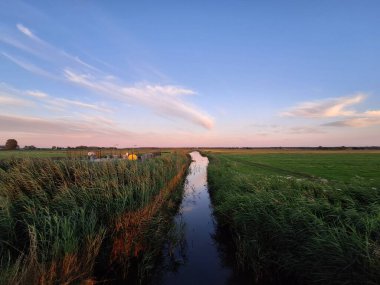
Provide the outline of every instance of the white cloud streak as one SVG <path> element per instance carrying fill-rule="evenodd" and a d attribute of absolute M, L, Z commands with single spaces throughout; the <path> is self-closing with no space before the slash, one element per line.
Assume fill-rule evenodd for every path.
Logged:
<path fill-rule="evenodd" d="M 17 98 L 6 96 L 0 95 L 0 105 L 5 105 L 18 106 L 23 107 L 32 105 L 33 103 L 27 100 L 25 100 Z"/>
<path fill-rule="evenodd" d="M 37 101 L 45 104 L 48 108 L 55 107 L 59 107 L 60 110 L 63 111 L 67 108 L 74 107 L 72 106 L 78 107 L 82 109 L 87 109 L 94 110 L 100 112 L 111 112 L 111 109 L 98 103 L 89 103 L 77 100 L 73 100 L 65 98 L 55 97 L 51 96 L 46 93 L 39 90 L 28 90 L 24 91 L 16 89 L 10 87 L 5 84 L 0 84 L 0 103 L 11 105 L 17 105 L 21 106 L 32 105 L 33 102 L 24 98 L 32 98 Z"/>
<path fill-rule="evenodd" d="M 30 72 L 34 74 L 46 77 L 53 79 L 59 79 L 53 75 L 49 72 L 28 62 L 26 62 L 8 54 L 4 52 L 0 53 L 9 60 L 25 70 Z"/>
<path fill-rule="evenodd" d="M 48 100 L 51 102 L 49 103 L 62 106 L 69 106 L 67 105 L 76 106 L 78 107 L 90 109 L 102 112 L 108 112 L 112 111 L 110 109 L 103 106 L 99 106 L 95 104 L 86 103 L 81 101 L 65 99 L 66 98 L 52 98 Z"/>
<path fill-rule="evenodd" d="M 356 127 L 356 128 L 373 126 L 380 125 L 380 110 L 369 110 L 362 113 L 356 113 L 356 117 L 353 117 L 342 120 L 332 122 L 324 124 L 325 126 L 340 127 Z"/>
<path fill-rule="evenodd" d="M 18 40 L 2 34 L 0 38 L 0 41 L 8 45 L 23 51 L 29 53 L 33 54 L 37 56 L 40 56 L 40 52 L 39 52 L 32 48 L 29 45 L 22 43 Z"/>
<path fill-rule="evenodd" d="M 19 24 L 16 25 L 17 29 L 25 35 L 32 39 L 39 39 L 29 30 L 31 29 L 29 29 L 23 25 L 19 23 Z"/>
<path fill-rule="evenodd" d="M 14 39 L 7 37 L 3 37 L 2 41 L 6 43 L 24 51 L 32 54 L 50 62 L 61 63 L 64 61 L 68 61 L 72 64 L 93 70 L 94 71 L 101 73 L 101 71 L 95 67 L 84 61 L 77 56 L 73 56 L 64 50 L 56 47 L 45 41 L 37 36 L 27 27 L 22 24 L 18 23 L 16 26 L 19 31 L 33 41 L 34 45 L 32 46 L 23 44 Z"/>
<path fill-rule="evenodd" d="M 324 124 L 324 126 L 337 127 L 353 127 L 357 128 L 373 126 L 380 125 L 380 117 L 360 117 L 356 118 L 351 118 L 343 120 L 331 122 Z"/>
<path fill-rule="evenodd" d="M 289 128 L 288 133 L 291 134 L 319 134 L 326 133 L 319 127 L 301 126 L 297 126 L 299 127 L 293 127 Z"/>
<path fill-rule="evenodd" d="M 145 87 L 149 92 L 153 93 L 157 93 L 166 94 L 171 96 L 182 95 L 192 95 L 196 94 L 193 90 L 182 88 L 174 86 L 160 86 L 156 85 L 152 86 L 153 85 L 148 85 Z"/>
<path fill-rule="evenodd" d="M 364 114 L 371 117 L 380 117 L 380 110 L 369 110 L 364 113 Z"/>
<path fill-rule="evenodd" d="M 337 127 L 356 127 L 356 128 L 380 125 L 380 110 L 368 110 L 364 112 L 359 112 L 354 109 L 350 110 L 346 108 L 361 103 L 366 99 L 367 95 L 362 93 L 359 93 L 352 96 L 333 98 L 319 101 L 307 102 L 302 103 L 293 108 L 289 111 L 283 113 L 282 115 L 286 116 L 310 118 L 322 119 L 335 117 L 336 118 L 341 118 L 343 119 L 322 124 L 322 126 Z"/>
<path fill-rule="evenodd" d="M 154 85 L 150 84 L 126 86 L 115 83 L 115 80 L 108 78 L 116 78 L 114 75 L 103 72 L 97 68 L 85 62 L 78 57 L 71 55 L 63 50 L 54 46 L 43 40 L 34 34 L 31 29 L 20 23 L 15 26 L 19 31 L 34 43 L 34 45 L 26 45 L 12 39 L 7 39 L 5 42 L 17 48 L 34 55 L 49 62 L 57 64 L 64 70 L 64 79 L 70 82 L 96 92 L 107 96 L 107 100 L 111 95 L 114 99 L 127 103 L 131 101 L 152 110 L 159 115 L 167 117 L 184 119 L 207 129 L 211 129 L 214 123 L 213 118 L 201 111 L 196 107 L 185 101 L 180 97 L 183 95 L 192 95 L 196 94 L 193 90 L 181 87 L 170 85 Z M 25 62 L 13 56 L 3 53 L 4 56 L 24 69 L 36 74 L 56 79 L 63 79 L 58 76 L 48 72 L 30 63 Z M 56 105 L 63 104 L 69 104 L 91 109 L 98 110 L 100 109 L 95 105 L 67 99 L 56 99 L 55 102 L 50 102 Z M 29 95 L 47 101 L 51 100 L 50 98 L 41 94 L 29 91 Z"/>
<path fill-rule="evenodd" d="M 175 86 L 145 85 L 127 87 L 119 85 L 107 80 L 97 80 L 87 75 L 79 74 L 69 69 L 65 69 L 64 72 L 65 77 L 70 81 L 81 86 L 100 93 L 109 95 L 118 100 L 123 101 L 131 101 L 150 108 L 158 114 L 171 117 L 185 119 L 201 126 L 207 129 L 211 129 L 214 123 L 212 118 L 197 109 L 188 103 L 185 103 L 178 95 L 184 95 L 195 94 L 195 92 L 191 90 Z"/>
<path fill-rule="evenodd" d="M 133 134 L 130 132 L 125 130 L 115 129 L 105 125 L 97 120 L 75 120 L 66 118 L 58 119 L 50 119 L 26 116 L 18 116 L 0 115 L 0 132 L 19 132 L 37 134 L 62 135 L 76 135 L 128 135 Z"/>
<path fill-rule="evenodd" d="M 49 95 L 43 92 L 36 90 L 27 90 L 25 93 L 30 96 L 38 98 L 45 98 L 49 97 Z"/>
<path fill-rule="evenodd" d="M 345 97 L 333 98 L 318 101 L 306 102 L 302 103 L 298 105 L 286 112 L 282 113 L 282 115 L 287 116 L 299 117 L 314 118 L 323 118 L 345 116 L 350 116 L 355 115 L 356 112 L 353 110 L 348 110 L 347 107 L 360 103 L 365 99 L 367 95 L 362 93 L 359 93 L 352 96 Z"/>

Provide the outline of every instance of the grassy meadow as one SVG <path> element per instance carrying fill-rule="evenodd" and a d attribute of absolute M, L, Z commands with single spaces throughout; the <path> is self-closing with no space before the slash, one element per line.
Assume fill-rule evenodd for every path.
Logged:
<path fill-rule="evenodd" d="M 206 153 L 210 160 L 208 171 L 208 178 L 216 216 L 219 223 L 232 238 L 237 267 L 243 272 L 247 272 L 259 283 L 283 283 L 290 280 L 302 284 L 380 284 L 380 153 L 368 151 L 291 151 L 287 152 L 271 151 L 243 151 L 213 150 Z"/>
<path fill-rule="evenodd" d="M 170 231 L 163 209 L 174 207 L 174 199 L 179 199 L 175 192 L 186 171 L 189 161 L 185 153 L 172 153 L 167 155 L 148 160 L 143 163 L 134 161 L 114 160 L 95 162 L 79 159 L 20 158 L 2 159 L 0 165 L 0 284 L 91 284 L 102 279 L 94 273 L 101 272 L 106 276 L 113 276 L 111 269 L 118 271 L 117 276 L 126 280 L 133 274 L 133 280 L 142 281 L 152 267 L 165 239 L 165 234 Z"/>
<path fill-rule="evenodd" d="M 1 150 L 0 153 L 0 159 L 22 158 L 63 158 L 67 157 L 67 154 L 65 150 Z"/>
<path fill-rule="evenodd" d="M 61 149 L 57 150 L 47 149 L 25 150 L 24 149 L 18 150 L 0 150 L 0 160 L 4 159 L 19 158 L 86 158 L 89 151 L 90 152 L 96 152 L 103 157 L 110 155 L 118 155 L 120 156 L 126 153 L 126 152 L 131 153 L 131 152 L 139 154 L 154 152 L 170 152 L 174 149 L 143 148 L 139 148 L 113 149 L 109 148 L 99 149 L 94 148 L 82 149 L 76 149 Z M 182 151 L 179 148 L 178 151 Z"/>

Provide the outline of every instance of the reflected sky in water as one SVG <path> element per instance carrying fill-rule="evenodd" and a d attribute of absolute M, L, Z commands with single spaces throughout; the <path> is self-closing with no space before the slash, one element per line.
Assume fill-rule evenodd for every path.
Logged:
<path fill-rule="evenodd" d="M 185 239 L 183 247 L 174 252 L 176 262 L 181 265 L 174 270 L 165 270 L 161 273 L 160 284 L 227 284 L 232 274 L 232 269 L 224 266 L 217 248 L 216 241 L 212 238 L 216 230 L 216 225 L 213 217 L 210 199 L 207 187 L 207 171 L 208 161 L 207 157 L 202 157 L 199 152 L 192 152 L 191 155 L 193 161 L 190 166 L 190 170 L 185 182 L 184 197 L 179 212 L 175 218 L 175 222 L 184 226 L 184 235 Z"/>

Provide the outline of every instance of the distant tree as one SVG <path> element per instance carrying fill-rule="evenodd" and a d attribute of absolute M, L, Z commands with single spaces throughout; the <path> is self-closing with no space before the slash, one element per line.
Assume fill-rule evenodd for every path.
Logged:
<path fill-rule="evenodd" d="M 74 147 L 77 149 L 88 149 L 88 146 L 81 145 L 79 146 Z"/>
<path fill-rule="evenodd" d="M 19 148 L 17 140 L 13 139 L 9 139 L 6 141 L 5 148 L 8 150 L 14 150 Z"/>
<path fill-rule="evenodd" d="M 56 146 L 51 146 L 53 147 L 50 149 L 55 150 L 58 148 Z"/>
<path fill-rule="evenodd" d="M 25 145 L 24 148 L 26 150 L 33 150 L 37 149 L 34 145 L 30 145 L 30 146 Z"/>

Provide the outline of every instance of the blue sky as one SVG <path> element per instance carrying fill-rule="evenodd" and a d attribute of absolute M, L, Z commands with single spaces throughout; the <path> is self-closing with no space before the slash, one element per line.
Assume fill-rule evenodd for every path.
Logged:
<path fill-rule="evenodd" d="M 148 146 L 298 146 L 339 145 L 380 145 L 380 1 L 327 0 L 323 1 L 35 1 L 1 1 L 0 9 L 0 141 L 14 136 L 21 145 L 30 144 L 41 146 L 61 145 Z"/>

